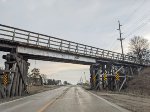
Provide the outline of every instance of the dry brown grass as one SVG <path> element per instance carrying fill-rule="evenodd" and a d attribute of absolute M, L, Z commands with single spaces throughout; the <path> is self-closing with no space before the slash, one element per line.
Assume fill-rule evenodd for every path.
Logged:
<path fill-rule="evenodd" d="M 147 68 L 143 70 L 139 75 L 134 77 L 134 79 L 129 82 L 127 90 L 129 92 L 131 92 L 135 94 L 148 95 L 150 96 L 150 68 Z"/>

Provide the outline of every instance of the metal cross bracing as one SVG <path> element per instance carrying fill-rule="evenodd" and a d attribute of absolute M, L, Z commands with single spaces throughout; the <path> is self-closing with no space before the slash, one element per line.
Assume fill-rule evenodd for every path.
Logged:
<path fill-rule="evenodd" d="M 134 66 L 114 65 L 111 63 L 99 63 L 95 64 L 92 64 L 90 67 L 90 83 L 91 89 L 100 90 L 104 89 L 106 90 L 117 91 L 121 91 L 123 89 L 127 88 L 129 80 L 131 80 L 135 77 L 136 77 L 139 72 L 142 68 L 143 67 L 137 66 L 138 67 Z"/>
<path fill-rule="evenodd" d="M 0 24 L 0 33 L 1 37 L 0 38 L 7 40 L 11 40 L 13 42 L 17 42 L 20 44 L 24 44 L 28 46 L 32 46 L 37 47 L 47 48 L 51 50 L 55 50 L 60 52 L 64 52 L 76 55 L 87 56 L 98 59 L 105 59 L 121 61 L 125 62 L 129 62 L 134 64 L 149 65 L 150 63 L 149 59 L 143 59 L 143 63 L 142 64 L 136 61 L 136 58 L 134 57 L 111 51 L 98 48 L 82 44 L 58 38 L 42 34 L 29 31 L 4 25 Z"/>

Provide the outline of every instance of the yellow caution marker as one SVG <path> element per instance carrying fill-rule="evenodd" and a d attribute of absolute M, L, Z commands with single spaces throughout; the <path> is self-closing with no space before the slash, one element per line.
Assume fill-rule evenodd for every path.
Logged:
<path fill-rule="evenodd" d="M 120 80 L 119 73 L 117 72 L 115 76 L 116 81 L 117 80 Z"/>
<path fill-rule="evenodd" d="M 8 83 L 8 74 L 4 73 L 3 77 L 2 78 L 3 84 L 5 87 Z"/>
<path fill-rule="evenodd" d="M 108 80 L 107 79 L 107 75 L 105 71 L 103 78 L 104 76 L 104 81 Z"/>
<path fill-rule="evenodd" d="M 96 82 L 96 75 L 93 76 L 93 81 Z"/>

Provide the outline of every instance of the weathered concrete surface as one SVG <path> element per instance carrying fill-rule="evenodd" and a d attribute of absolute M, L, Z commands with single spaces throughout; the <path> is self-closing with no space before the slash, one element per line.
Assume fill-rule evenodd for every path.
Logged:
<path fill-rule="evenodd" d="M 118 106 L 107 101 L 100 97 L 96 96 L 93 94 L 86 91 L 79 87 L 75 86 L 73 87 L 63 87 L 53 90 L 48 91 L 34 95 L 26 97 L 25 98 L 10 102 L 6 103 L 0 105 L 0 112 L 128 112 L 128 110 L 126 110 Z"/>

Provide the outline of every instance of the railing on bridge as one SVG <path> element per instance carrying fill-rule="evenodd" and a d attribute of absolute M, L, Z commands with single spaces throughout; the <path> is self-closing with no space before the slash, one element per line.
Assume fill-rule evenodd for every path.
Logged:
<path fill-rule="evenodd" d="M 29 31 L 21 29 L 8 26 L 0 24 L 0 33 L 1 37 L 0 38 L 8 39 L 14 41 L 21 42 L 34 45 L 36 46 L 40 46 L 45 47 L 50 49 L 54 49 L 63 52 L 67 52 L 81 55 L 93 57 L 98 58 L 104 58 L 118 60 L 130 62 L 135 63 L 139 63 L 136 60 L 136 58 L 131 56 L 121 54 L 121 53 L 114 52 L 107 50 L 102 49 L 90 46 L 78 43 L 66 40 L 61 39 L 54 37 L 42 34 Z M 145 62 L 144 64 L 146 64 Z"/>

